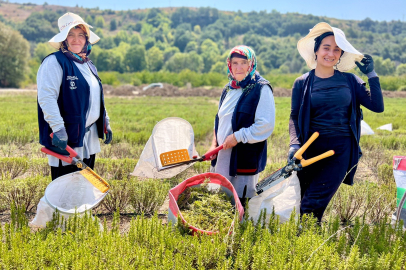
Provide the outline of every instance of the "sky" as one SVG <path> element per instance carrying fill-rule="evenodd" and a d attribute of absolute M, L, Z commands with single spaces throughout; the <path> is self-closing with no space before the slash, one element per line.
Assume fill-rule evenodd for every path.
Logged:
<path fill-rule="evenodd" d="M 29 3 L 42 4 L 46 1 L 49 5 L 74 6 L 78 5 L 87 8 L 94 8 L 118 10 L 139 9 L 158 7 L 211 7 L 226 11 L 236 11 L 240 10 L 243 12 L 258 11 L 265 10 L 269 12 L 274 9 L 280 13 L 295 12 L 303 14 L 310 14 L 320 16 L 325 16 L 339 19 L 354 20 L 362 20 L 368 17 L 373 20 L 382 21 L 389 21 L 396 20 L 405 21 L 406 17 L 406 0 L 306 0 L 257 0 L 253 1 L 233 0 L 143 0 L 137 0 L 133 1 L 129 0 L 84 0 L 80 1 L 74 0 L 69 1 L 63 0 L 9 0 L 9 2 L 18 3 Z"/>

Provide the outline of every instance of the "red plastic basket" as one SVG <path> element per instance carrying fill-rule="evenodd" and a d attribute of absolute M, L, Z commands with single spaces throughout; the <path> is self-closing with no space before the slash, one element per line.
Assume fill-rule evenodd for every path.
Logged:
<path fill-rule="evenodd" d="M 176 223 L 179 215 L 183 223 L 187 225 L 187 223 L 181 214 L 177 202 L 180 194 L 182 194 L 187 187 L 191 187 L 202 184 L 207 178 L 211 178 L 210 179 L 209 183 L 214 184 L 221 186 L 222 190 L 234 198 L 235 206 L 238 212 L 240 222 L 243 219 L 244 211 L 236 191 L 230 181 L 221 175 L 216 173 L 206 173 L 197 175 L 185 180 L 169 191 L 169 204 L 168 219 L 174 224 Z M 210 231 L 202 230 L 193 226 L 189 225 L 189 227 L 192 231 L 192 235 L 197 233 L 211 235 L 219 232 L 214 231 Z M 230 226 L 234 226 L 234 222 Z"/>

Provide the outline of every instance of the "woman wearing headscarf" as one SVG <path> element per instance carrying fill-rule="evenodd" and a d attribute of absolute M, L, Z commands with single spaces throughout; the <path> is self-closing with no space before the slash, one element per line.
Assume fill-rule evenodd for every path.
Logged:
<path fill-rule="evenodd" d="M 312 214 L 320 221 L 327 206 L 342 182 L 352 185 L 354 176 L 361 153 L 359 144 L 360 136 L 360 123 L 363 117 L 360 105 L 374 112 L 383 112 L 384 104 L 378 76 L 375 72 L 372 57 L 368 55 L 364 56 L 347 41 L 342 30 L 332 27 L 326 23 L 318 23 L 307 35 L 298 42 L 298 51 L 312 70 L 296 79 L 293 86 L 292 95 L 291 111 L 289 124 L 290 140 L 290 147 L 288 155 L 288 162 L 295 153 L 309 138 L 315 132 L 319 132 L 319 136 L 304 153 L 303 158 L 308 159 L 333 149 L 335 154 L 299 171 L 298 176 L 300 181 L 302 198 L 300 211 L 301 215 L 306 214 Z M 345 72 L 356 66 L 368 77 L 370 92 L 366 88 L 364 82 L 354 74 Z"/>
<path fill-rule="evenodd" d="M 212 161 L 212 171 L 220 174 L 227 178 L 234 186 L 243 205 L 245 205 L 246 200 L 256 195 L 255 185 L 258 181 L 259 173 L 265 169 L 267 154 L 267 139 L 271 134 L 274 128 L 275 116 L 275 108 L 271 84 L 256 71 L 257 61 L 254 51 L 248 46 L 235 46 L 230 52 L 227 59 L 229 83 L 225 87 L 220 98 L 218 113 L 216 114 L 214 131 L 211 149 L 220 145 L 224 147 Z"/>
<path fill-rule="evenodd" d="M 92 27 L 84 22 L 81 17 L 73 13 L 67 13 L 58 19 L 58 25 L 60 32 L 49 41 L 50 45 L 59 50 L 44 58 L 37 74 L 38 102 L 38 116 L 40 144 L 59 154 L 70 155 L 66 150 L 67 145 L 73 148 L 89 167 L 94 168 L 95 154 L 101 151 L 99 139 L 103 139 L 106 134 L 104 144 L 109 144 L 112 139 L 112 132 L 104 105 L 104 98 L 102 84 L 95 67 L 88 57 L 91 51 L 92 45 L 101 39 L 88 28 Z M 78 170 L 78 168 L 49 155 L 48 159 L 51 170 L 52 181 L 58 177 Z M 49 136 L 53 132 L 53 139 Z"/>

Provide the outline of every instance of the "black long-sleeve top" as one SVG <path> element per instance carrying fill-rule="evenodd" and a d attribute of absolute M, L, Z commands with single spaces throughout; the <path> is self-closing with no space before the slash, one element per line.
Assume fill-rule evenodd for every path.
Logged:
<path fill-rule="evenodd" d="M 374 112 L 384 112 L 384 105 L 382 93 L 378 77 L 373 77 L 368 80 L 370 87 L 370 92 L 366 89 L 365 84 L 359 77 L 353 74 L 335 71 L 346 78 L 349 87 L 351 91 L 351 107 L 349 117 L 349 123 L 353 136 L 356 141 L 352 150 L 351 167 L 357 164 L 362 152 L 359 147 L 360 131 L 360 123 L 362 119 L 362 112 L 360 105 Z M 289 123 L 290 145 L 296 144 L 301 145 L 308 140 L 310 136 L 311 108 L 311 99 L 310 94 L 313 84 L 314 76 L 314 70 L 313 70 L 296 79 L 293 86 L 292 91 L 291 113 Z M 344 183 L 352 184 L 352 181 L 355 169 L 348 175 Z"/>

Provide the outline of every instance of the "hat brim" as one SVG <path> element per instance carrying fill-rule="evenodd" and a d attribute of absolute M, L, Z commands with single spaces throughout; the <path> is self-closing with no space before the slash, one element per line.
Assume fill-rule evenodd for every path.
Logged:
<path fill-rule="evenodd" d="M 70 30 L 71 29 L 76 26 L 80 24 L 84 25 L 86 30 L 89 37 L 89 41 L 92 45 L 93 44 L 97 43 L 100 39 L 95 33 L 90 30 L 91 26 L 86 23 L 82 22 L 78 22 L 80 23 L 73 24 L 63 30 L 48 41 L 52 47 L 56 48 L 54 49 L 59 49 L 61 45 L 62 42 L 65 41 Z"/>
<path fill-rule="evenodd" d="M 350 70 L 356 66 L 355 61 L 361 61 L 364 55 L 354 48 L 347 40 L 343 31 L 337 28 L 331 26 L 325 22 L 321 22 L 314 26 L 310 31 L 308 35 L 298 41 L 297 47 L 300 54 L 306 62 L 307 66 L 311 69 L 315 69 L 317 65 L 317 61 L 315 59 L 314 47 L 315 45 L 315 38 L 326 32 L 333 32 L 335 41 L 338 47 L 342 49 L 345 53 L 341 57 L 339 62 L 337 65 L 337 69 L 341 71 L 346 71 Z"/>

